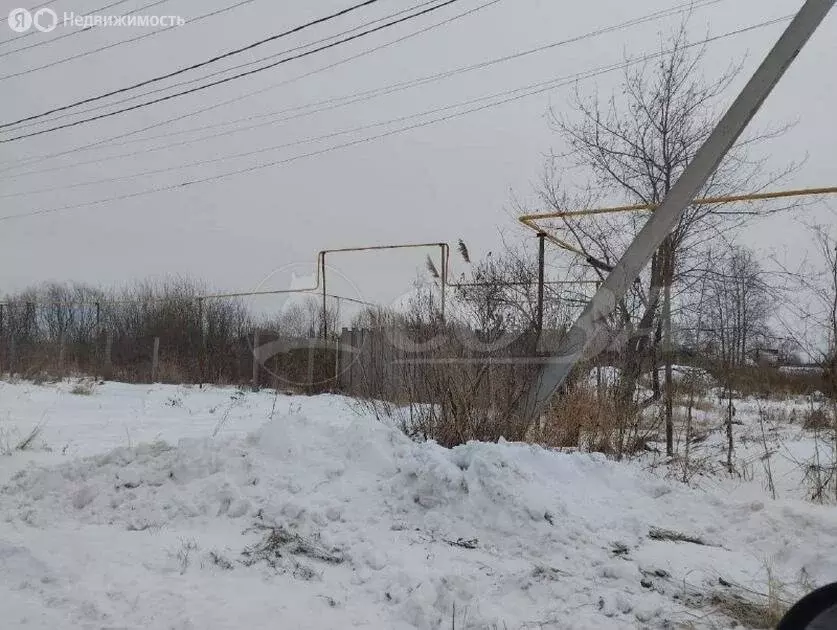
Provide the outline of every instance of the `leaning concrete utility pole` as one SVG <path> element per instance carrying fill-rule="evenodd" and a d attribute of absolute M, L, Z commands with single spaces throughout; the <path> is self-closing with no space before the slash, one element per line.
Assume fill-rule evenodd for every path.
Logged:
<path fill-rule="evenodd" d="M 714 172 L 808 40 L 818 27 L 837 0 L 807 0 L 797 14 L 662 202 L 631 243 L 618 263 L 602 284 L 550 359 L 544 363 L 524 402 L 523 416 L 534 420 L 539 417 L 552 396 L 565 380 L 573 367 L 591 347 L 603 331 L 605 322 L 667 235 L 675 226 L 689 205 Z"/>

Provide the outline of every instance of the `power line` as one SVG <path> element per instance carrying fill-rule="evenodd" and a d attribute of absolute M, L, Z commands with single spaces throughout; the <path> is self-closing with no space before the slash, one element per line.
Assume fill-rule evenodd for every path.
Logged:
<path fill-rule="evenodd" d="M 34 170 L 15 174 L 17 176 L 49 172 L 149 153 L 204 141 L 311 115 L 354 104 L 420 86 L 468 72 L 483 69 L 494 65 L 606 34 L 691 10 L 697 5 L 693 2 L 689 2 L 684 5 L 680 5 L 589 32 L 573 37 L 467 66 L 457 68 L 365 91 L 325 100 L 310 104 L 228 122 L 217 123 L 179 132 L 185 133 L 224 126 L 237 122 L 246 121 L 294 112 L 298 113 L 191 139 L 85 161 L 74 161 L 72 165 L 59 165 L 51 168 Z M 51 191 L 60 187 L 0 195 L 0 199 Z M 705 0 L 701 4 L 706 7 L 724 0 Z M 151 140 L 153 137 L 134 140 L 133 142 Z M 322 105 L 326 107 L 304 111 Z M 155 137 L 170 137 L 172 133 Z"/>
<path fill-rule="evenodd" d="M 67 56 L 49 63 L 4 75 L 0 75 L 0 81 L 14 78 L 59 65 L 81 58 L 120 46 L 152 37 L 175 28 L 180 28 L 183 26 L 172 25 L 159 30 L 153 31 L 124 40 L 119 41 L 90 50 L 73 55 Z M 185 24 L 191 24 L 202 20 L 231 10 L 250 3 L 255 0 L 243 0 L 232 5 L 215 10 L 192 18 L 185 21 Z"/>
<path fill-rule="evenodd" d="M 303 45 L 292 49 L 270 55 L 259 59 L 216 71 L 204 76 L 180 82 L 106 104 L 96 106 L 78 113 L 67 113 L 50 119 L 50 121 L 103 109 L 189 84 L 193 84 L 234 70 L 253 65 L 299 50 L 309 45 Z M 648 16 L 636 20 L 636 25 L 652 20 L 716 4 L 726 0 L 690 0 L 682 5 L 658 11 Z M 588 34 L 539 48 L 533 51 L 510 56 L 510 58 L 515 58 L 568 43 L 582 40 L 592 35 Z M 407 9 L 344 32 L 321 41 L 325 41 L 336 38 L 377 22 L 397 16 L 411 10 Z M 594 35 L 604 34 L 622 28 L 622 24 L 593 31 Z M 17 128 L 19 129 L 40 123 L 36 121 Z M 437 0 L 429 0 L 418 7 L 431 4 Z"/>
<path fill-rule="evenodd" d="M 193 185 L 215 181 L 272 167 L 283 165 L 307 158 L 322 155 L 333 151 L 358 145 L 467 115 L 512 102 L 566 85 L 658 58 L 670 53 L 669 49 L 643 56 L 639 58 L 579 73 L 570 78 L 562 77 L 473 100 L 472 102 L 500 97 L 504 98 L 468 109 L 384 132 L 379 134 L 274 161 L 237 169 L 199 179 L 142 190 L 102 199 L 24 213 L 2 216 L 0 221 L 37 216 L 100 205 L 182 188 Z M 794 16 L 790 15 L 767 21 L 687 44 L 682 48 L 691 48 L 735 36 L 789 20 Z M 466 103 L 430 110 L 414 116 L 422 116 L 460 106 Z"/>
<path fill-rule="evenodd" d="M 95 25 L 78 30 L 74 30 L 54 37 L 47 40 L 39 41 L 32 44 L 0 53 L 0 57 L 4 57 L 9 55 L 56 42 L 65 38 L 75 36 L 95 28 Z M 87 13 L 82 17 L 87 17 L 114 7 L 129 1 L 130 0 L 116 0 L 116 1 Z M 133 10 L 123 15 L 129 15 L 138 11 L 158 5 L 169 0 L 156 0 L 156 1 Z M 33 30 L 17 38 L 0 42 L 0 45 L 23 38 L 28 36 L 37 34 L 38 31 Z"/>
<path fill-rule="evenodd" d="M 247 157 L 294 146 L 311 143 L 378 127 L 385 126 L 476 103 L 497 98 L 499 96 L 533 87 L 528 86 L 524 88 L 518 88 L 510 92 L 489 95 L 457 103 L 391 119 L 368 124 L 319 136 L 299 140 L 254 150 L 196 161 L 172 167 L 164 167 L 140 172 L 134 174 L 66 185 L 62 185 L 33 191 L 25 191 L 0 195 L 0 198 L 6 198 L 43 193 L 127 180 L 221 162 L 232 159 Z M 577 74 L 562 78 L 571 82 L 577 81 L 580 75 Z M 550 84 L 555 82 L 551 79 Z"/>
<path fill-rule="evenodd" d="M 295 55 L 281 59 L 268 65 L 240 73 L 202 85 L 135 105 L 84 119 L 0 140 L 1 144 L 52 132 L 139 109 L 176 98 L 258 73 L 289 62 L 300 59 L 354 40 L 429 13 L 461 0 L 446 0 L 441 3 L 418 12 L 361 32 Z M 376 2 L 379 0 L 366 0 L 366 2 Z M 67 108 L 63 107 L 49 113 Z M 16 123 L 9 123 L 4 126 L 9 126 Z M 32 120 L 29 118 L 22 120 Z"/>
<path fill-rule="evenodd" d="M 257 90 L 184 114 L 138 129 L 75 148 L 34 158 L 22 164 L 15 162 L 10 166 L 0 169 L 0 173 L 70 154 L 76 156 L 79 152 L 114 146 L 119 146 L 198 131 L 290 112 L 342 100 L 350 97 L 341 97 L 266 114 L 249 116 L 240 119 L 212 124 L 150 137 L 129 139 L 118 143 L 113 141 L 130 137 L 157 127 L 181 120 L 282 86 L 331 68 L 361 56 L 366 55 L 497 3 L 500 0 L 493 0 L 473 9 L 395 40 L 367 50 L 335 63 Z M 367 100 L 382 95 L 423 84 L 432 80 L 440 80 L 459 73 L 479 69 L 580 40 L 682 12 L 702 4 L 689 1 L 684 5 L 656 12 L 621 24 L 608 27 L 579 36 L 470 66 L 428 76 L 352 95 L 351 101 L 281 119 L 276 122 L 300 117 Z M 59 165 L 51 168 L 26 171 L 14 175 L 26 175 L 63 169 L 66 165 Z M 84 163 L 74 159 L 72 166 L 98 162 L 102 160 L 91 160 Z M 703 0 L 703 7 L 725 0 Z M 118 158 L 135 153 L 110 156 L 106 159 Z M 164 146 L 178 146 L 185 143 L 175 143 Z M 242 130 L 254 128 L 259 125 L 253 125 Z M 225 136 L 226 133 L 208 137 Z M 145 151 L 156 151 L 156 147 Z"/>
<path fill-rule="evenodd" d="M 442 8 L 461 0 L 444 0 L 446 1 L 413 14 L 361 32 L 289 57 L 284 58 L 264 66 L 243 72 L 172 94 L 110 112 L 64 124 L 3 139 L 0 143 L 11 142 L 44 134 L 114 116 L 190 94 L 252 75 L 288 62 L 297 60 L 371 34 Z M 365 0 L 369 2 L 378 2 L 378 0 Z"/>
<path fill-rule="evenodd" d="M 306 57 L 312 54 L 326 50 L 431 12 L 452 4 L 461 0 L 446 0 L 440 4 L 428 8 L 408 16 L 404 17 L 321 46 L 305 52 L 285 58 L 262 67 L 240 73 L 186 90 L 121 109 L 65 124 L 0 140 L 0 143 L 6 143 L 44 134 L 124 113 L 173 99 L 261 72 L 291 61 Z M 376 2 L 379 0 L 366 0 L 366 2 Z M 16 123 L 9 123 L 4 126 L 9 126 Z M 31 117 L 23 120 L 31 120 Z M 52 112 L 61 110 L 67 107 Z"/>
<path fill-rule="evenodd" d="M 68 112 L 43 120 L 34 120 L 15 127 L 15 131 L 67 118 L 105 109 L 179 87 L 184 85 L 193 84 L 215 76 L 229 72 L 242 67 L 255 65 L 268 59 L 274 58 L 339 38 L 366 27 L 404 14 L 418 8 L 433 4 L 439 0 L 428 0 L 416 6 L 401 10 L 392 14 L 373 20 L 331 36 L 276 53 L 260 59 L 219 70 L 205 76 L 183 81 L 111 102 L 97 105 L 80 111 Z"/>
<path fill-rule="evenodd" d="M 348 134 L 402 122 L 453 109 L 512 95 L 523 90 L 526 96 L 538 93 L 617 69 L 625 67 L 624 61 L 614 67 L 610 66 L 580 73 L 551 79 L 547 81 L 488 95 L 387 120 L 368 124 L 315 137 L 249 151 L 196 161 L 172 167 L 164 167 L 140 172 L 135 174 L 54 187 L 40 190 L 0 195 L 0 198 L 42 193 L 127 180 L 210 164 L 251 156 L 303 144 L 307 144 Z M 656 54 L 643 58 L 642 62 L 660 56 Z M 517 100 L 516 96 L 511 100 Z"/>
<path fill-rule="evenodd" d="M 163 126 L 232 104 L 332 69 L 354 60 L 374 53 L 420 35 L 497 4 L 503 0 L 489 0 L 480 5 L 382 44 L 377 45 L 350 56 L 290 78 L 244 93 L 228 99 L 133 130 L 69 149 L 40 156 L 36 156 L 24 161 L 15 160 L 4 163 L 12 165 L 0 169 L 0 172 L 7 172 L 20 167 L 38 163 L 55 158 L 91 150 L 113 144 L 115 140 L 119 140 L 140 134 L 151 129 Z"/>
<path fill-rule="evenodd" d="M 187 168 L 232 159 L 249 156 L 281 148 L 314 142 L 371 128 L 387 125 L 484 101 L 512 95 L 518 92 L 524 92 L 508 99 L 429 122 L 437 122 L 502 104 L 595 76 L 640 63 L 662 56 L 666 51 L 644 56 L 638 59 L 598 68 L 573 75 L 551 79 L 546 81 L 445 106 L 401 117 L 289 143 L 228 156 L 194 162 L 174 168 Z M 153 174 L 172 171 L 172 166 L 131 175 L 66 186 L 61 186 L 34 192 L 44 192 L 101 183 L 108 183 Z M 693 47 L 767 26 L 789 19 L 785 17 L 776 19 L 690 44 L 686 47 Z M 410 127 L 324 150 L 326 152 L 334 149 L 367 141 L 416 127 Z M 296 156 L 280 162 L 291 161 L 320 154 L 323 150 L 314 153 Z M 187 182 L 177 186 L 200 183 L 203 179 L 196 182 Z M 227 175 L 221 175 L 208 178 L 213 179 Z M 256 167 L 262 168 L 273 164 Z M 425 126 L 426 122 L 417 126 Z"/>
<path fill-rule="evenodd" d="M 374 4 L 381 0 L 364 0 L 359 3 L 336 12 L 316 19 L 236 49 L 215 56 L 211 58 L 147 80 L 133 84 L 129 86 L 84 99 L 34 115 L 22 118 L 16 121 L 0 124 L 0 129 L 46 116 L 50 114 L 65 110 L 102 99 L 182 74 L 244 52 L 265 44 L 337 18 L 364 7 Z"/>

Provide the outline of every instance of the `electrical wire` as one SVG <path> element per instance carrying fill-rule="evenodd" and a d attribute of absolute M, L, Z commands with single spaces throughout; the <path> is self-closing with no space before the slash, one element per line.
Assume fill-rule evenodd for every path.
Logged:
<path fill-rule="evenodd" d="M 37 114 L 28 116 L 16 121 L 0 124 L 0 128 L 4 128 L 62 111 L 122 93 L 176 76 L 242 53 L 268 43 L 300 32 L 313 26 L 324 23 L 373 4 L 381 0 L 364 0 L 359 3 L 325 16 L 310 21 L 236 49 L 215 56 L 205 60 L 122 88 L 84 99 Z"/>
<path fill-rule="evenodd" d="M 155 36 L 175 28 L 180 28 L 183 26 L 173 25 L 161 29 L 142 34 L 137 36 L 98 47 L 94 49 L 65 57 L 45 64 L 0 76 L 1 81 L 22 76 L 69 62 L 84 57 L 148 38 Z M 234 9 L 244 5 L 252 3 L 255 0 L 243 0 L 232 5 L 215 10 L 192 18 L 185 21 L 184 25 L 194 23 Z"/>
<path fill-rule="evenodd" d="M 241 168 L 202 178 L 133 192 L 92 201 L 10 215 L 0 216 L 0 222 L 16 219 L 51 214 L 71 210 L 90 207 L 149 195 L 214 181 L 290 163 L 307 158 L 322 155 L 333 151 L 358 145 L 442 122 L 499 106 L 551 90 L 562 85 L 569 85 L 580 81 L 659 58 L 672 51 L 664 50 L 627 61 L 610 65 L 574 75 L 571 79 L 562 78 L 550 80 L 486 97 L 480 100 L 501 96 L 505 98 L 450 114 L 387 131 L 382 133 L 282 159 Z M 788 15 L 687 44 L 682 48 L 689 48 L 703 45 L 790 20 L 794 15 Z M 463 105 L 459 104 L 431 111 L 441 111 Z"/>
<path fill-rule="evenodd" d="M 480 5 L 384 43 L 380 44 L 339 60 L 304 73 L 236 96 L 223 101 L 217 102 L 131 131 L 125 132 L 83 145 L 45 155 L 37 156 L 22 160 L 18 159 L 0 164 L 9 164 L 4 168 L 0 168 L 0 173 L 68 155 L 76 155 L 82 152 L 93 150 L 113 144 L 115 140 L 120 140 L 140 134 L 155 128 L 163 126 L 259 95 L 320 73 L 325 72 L 360 58 L 413 38 L 497 4 L 503 0 L 489 0 Z"/>
<path fill-rule="evenodd" d="M 135 110 L 183 96 L 255 74 L 289 62 L 300 59 L 354 40 L 429 13 L 450 5 L 461 0 L 446 0 L 441 3 L 408 16 L 391 21 L 381 25 L 298 54 L 284 58 L 267 65 L 240 73 L 186 90 L 114 111 L 80 120 L 0 140 L 0 143 L 7 143 L 72 127 Z M 71 106 L 65 106 L 46 113 L 52 113 L 66 109 Z M 15 122 L 21 122 L 35 118 L 40 116 L 33 116 Z M 99 96 L 79 103 L 98 100 Z M 17 123 L 8 123 L 0 127 L 9 126 Z M 380 0 L 366 0 L 367 3 Z"/>
<path fill-rule="evenodd" d="M 310 104 L 228 122 L 217 123 L 180 132 L 180 134 L 224 126 L 237 122 L 253 120 L 268 117 L 267 121 L 199 137 L 139 150 L 83 161 L 76 160 L 70 165 L 62 165 L 14 174 L 20 176 L 50 172 L 150 153 L 226 136 L 303 117 L 370 100 L 378 97 L 413 88 L 468 72 L 482 69 L 537 53 L 600 36 L 692 9 L 694 3 L 690 2 L 685 5 L 659 11 L 614 25 L 598 29 L 573 37 L 497 58 L 361 92 L 324 100 Z M 55 190 L 53 188 L 5 194 L 0 199 Z M 133 142 L 149 140 L 162 137 L 169 137 L 173 134 L 164 134 L 150 138 L 135 139 Z M 706 7 L 724 0 L 707 0 L 703 3 Z M 322 105 L 319 109 L 305 110 Z"/>
<path fill-rule="evenodd" d="M 88 31 L 96 27 L 95 25 L 77 30 L 73 30 L 46 40 L 36 42 L 29 45 L 0 53 L 0 58 L 23 51 L 53 43 Z M 81 17 L 88 17 L 119 5 L 129 1 L 130 0 L 116 0 L 116 1 L 85 14 Z M 130 15 L 136 12 L 167 2 L 169 0 L 156 0 L 153 2 L 123 14 L 125 16 Z M 31 35 L 37 34 L 38 31 L 33 30 L 17 38 L 0 43 L 0 45 Z"/>
<path fill-rule="evenodd" d="M 204 76 L 179 82 L 118 100 L 98 105 L 78 111 L 65 112 L 48 118 L 35 120 L 15 126 L 15 131 L 43 124 L 51 123 L 58 120 L 98 111 L 143 98 L 182 86 L 196 83 L 243 67 L 255 65 L 263 61 L 308 48 L 346 35 L 366 27 L 404 14 L 418 8 L 433 4 L 439 0 L 427 0 L 420 4 L 365 23 L 334 35 L 273 54 L 259 59 L 216 71 Z"/>
<path fill-rule="evenodd" d="M 698 8 L 703 8 L 726 0 L 690 0 L 683 4 L 670 8 L 657 11 L 649 15 L 617 25 L 596 30 L 577 37 L 505 57 L 501 61 L 506 61 L 566 44 L 615 31 L 627 27 L 685 12 L 691 12 Z M 303 45 L 295 48 L 277 53 L 252 61 L 216 71 L 207 75 L 155 89 L 145 93 L 124 98 L 118 101 L 96 106 L 79 112 L 67 113 L 50 119 L 50 121 L 103 109 L 186 85 L 193 84 L 231 71 L 260 63 L 304 48 L 309 45 Z M 377 22 L 383 21 L 404 13 L 411 9 L 407 9 L 344 32 L 321 41 L 325 41 L 345 35 Z M 415 8 L 431 4 L 437 0 L 430 0 Z M 40 123 L 36 121 L 28 125 L 36 125 Z M 22 125 L 16 129 L 22 129 L 28 126 Z"/>

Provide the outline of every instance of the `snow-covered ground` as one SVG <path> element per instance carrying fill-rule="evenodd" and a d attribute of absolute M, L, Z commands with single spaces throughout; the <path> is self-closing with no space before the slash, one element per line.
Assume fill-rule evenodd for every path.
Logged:
<path fill-rule="evenodd" d="M 46 385 L 0 383 L 0 444 L 13 445 L 40 423 L 41 432 L 31 449 L 0 456 L 0 626 L 11 628 L 169 629 L 378 628 L 396 629 L 477 628 L 709 628 L 730 626 L 713 605 L 713 594 L 733 591 L 755 599 L 768 589 L 768 574 L 792 594 L 802 585 L 837 580 L 837 510 L 780 495 L 775 502 L 756 480 L 739 482 L 734 493 L 723 482 L 694 489 L 649 470 L 646 462 L 616 463 L 595 455 L 559 453 L 528 445 L 473 443 L 448 450 L 431 443 L 420 444 L 357 410 L 351 401 L 337 396 L 298 397 L 212 388 L 102 384 L 89 395 L 72 394 L 73 383 Z M 693 542 L 665 540 L 667 530 L 687 535 Z"/>
<path fill-rule="evenodd" d="M 641 458 L 650 467 L 680 480 L 687 479 L 691 486 L 735 497 L 747 498 L 760 496 L 773 498 L 806 499 L 833 505 L 837 502 L 837 479 L 828 475 L 836 463 L 834 433 L 828 425 L 818 435 L 807 423 L 812 413 L 823 413 L 822 403 L 804 399 L 770 400 L 751 398 L 733 400 L 733 475 L 728 474 L 727 463 L 728 438 L 726 432 L 727 400 L 703 399 L 701 408 L 693 411 L 693 436 L 688 463 L 684 462 L 684 409 L 674 409 L 678 418 L 676 437 L 678 458 L 668 463 L 661 455 L 646 455 Z M 656 443 L 657 449 L 664 450 L 664 443 Z"/>

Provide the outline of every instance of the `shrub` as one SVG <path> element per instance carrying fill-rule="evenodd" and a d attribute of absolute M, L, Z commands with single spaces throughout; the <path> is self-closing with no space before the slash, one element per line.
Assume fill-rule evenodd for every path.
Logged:
<path fill-rule="evenodd" d="M 830 412 L 821 407 L 819 408 L 813 408 L 805 412 L 803 416 L 803 428 L 807 430 L 822 430 L 831 428 L 833 425 L 833 421 Z"/>
<path fill-rule="evenodd" d="M 630 409 L 618 409 L 612 391 L 604 388 L 600 393 L 581 384 L 555 397 L 552 405 L 539 426 L 533 429 L 529 436 L 531 440 L 550 447 L 573 448 L 620 457 L 643 450 L 647 442 L 656 436 L 657 422 L 646 420 L 640 409 L 634 406 Z"/>
<path fill-rule="evenodd" d="M 89 396 L 93 394 L 94 390 L 94 382 L 89 380 L 85 380 L 77 383 L 69 392 L 74 395 Z"/>

